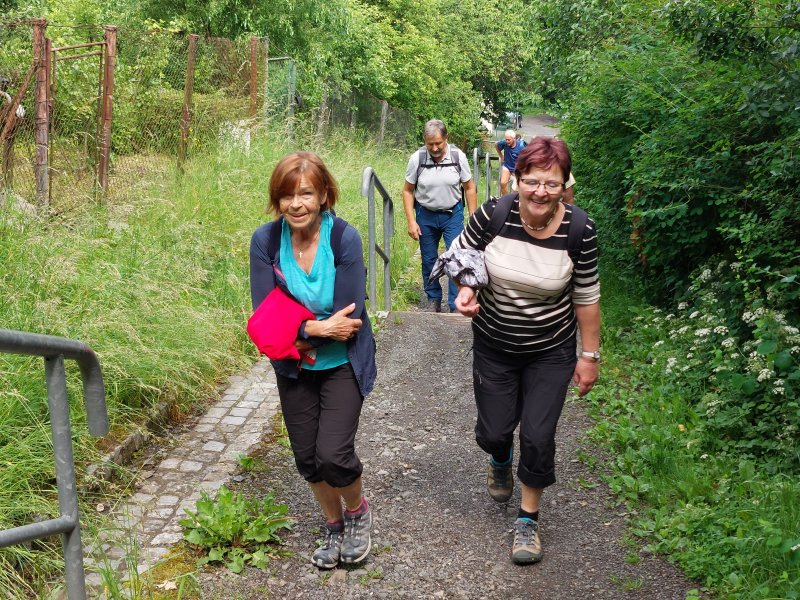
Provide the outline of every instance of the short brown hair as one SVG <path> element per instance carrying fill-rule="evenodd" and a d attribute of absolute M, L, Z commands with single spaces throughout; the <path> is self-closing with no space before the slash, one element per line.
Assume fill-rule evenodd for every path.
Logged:
<path fill-rule="evenodd" d="M 334 178 L 319 156 L 314 153 L 305 151 L 299 151 L 290 154 L 281 159 L 272 172 L 269 184 L 269 201 L 268 212 L 280 213 L 280 199 L 295 193 L 303 176 L 307 179 L 321 197 L 325 198 L 325 204 L 322 209 L 324 211 L 333 208 L 338 198 L 339 192 L 338 186 Z"/>
<path fill-rule="evenodd" d="M 565 183 L 571 172 L 571 155 L 565 142 L 561 139 L 541 137 L 534 137 L 528 145 L 522 150 L 518 156 L 514 173 L 516 177 L 520 177 L 532 168 L 549 169 L 554 165 L 558 166 L 562 172 Z"/>

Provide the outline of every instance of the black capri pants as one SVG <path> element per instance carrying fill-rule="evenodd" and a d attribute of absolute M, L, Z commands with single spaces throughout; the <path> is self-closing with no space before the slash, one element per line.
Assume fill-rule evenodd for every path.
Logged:
<path fill-rule="evenodd" d="M 520 481 L 529 487 L 543 488 L 555 483 L 555 432 L 576 363 L 576 343 L 574 338 L 556 348 L 531 355 L 511 354 L 494 349 L 476 334 L 473 349 L 473 384 L 477 407 L 476 441 L 483 450 L 498 459 L 508 457 L 513 445 L 515 427 L 520 424 L 520 453 L 517 474 Z"/>
<path fill-rule="evenodd" d="M 338 367 L 321 371 L 301 370 L 297 380 L 276 374 L 281 407 L 296 465 L 300 474 L 310 483 L 325 482 L 334 487 L 345 487 L 354 482 L 362 473 L 364 467 L 355 453 L 354 443 L 363 401 L 351 364 L 347 363 Z"/>

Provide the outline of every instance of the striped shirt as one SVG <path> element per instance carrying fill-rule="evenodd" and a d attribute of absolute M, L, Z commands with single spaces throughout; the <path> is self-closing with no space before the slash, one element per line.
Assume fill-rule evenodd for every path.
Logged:
<path fill-rule="evenodd" d="M 601 297 L 597 266 L 598 250 L 594 223 L 590 218 L 585 226 L 579 260 L 574 266 L 568 252 L 568 234 L 572 212 L 571 206 L 566 205 L 563 220 L 555 233 L 547 239 L 535 239 L 524 231 L 520 218 L 518 200 L 515 200 L 503 227 L 485 249 L 485 262 L 490 284 L 478 292 L 479 312 L 473 319 L 473 332 L 490 345 L 502 351 L 514 353 L 534 353 L 557 347 L 576 335 L 577 322 L 573 304 L 585 305 L 597 303 Z M 486 202 L 471 218 L 466 228 L 450 247 L 482 249 L 481 235 L 488 225 L 495 205 Z"/>

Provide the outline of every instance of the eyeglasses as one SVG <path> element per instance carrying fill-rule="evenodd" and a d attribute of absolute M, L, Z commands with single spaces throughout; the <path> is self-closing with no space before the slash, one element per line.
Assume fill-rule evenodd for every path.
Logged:
<path fill-rule="evenodd" d="M 519 179 L 520 183 L 525 186 L 532 189 L 537 190 L 540 186 L 544 186 L 546 192 L 550 193 L 554 193 L 560 190 L 565 185 L 561 182 L 553 181 L 541 181 L 534 179 Z"/>

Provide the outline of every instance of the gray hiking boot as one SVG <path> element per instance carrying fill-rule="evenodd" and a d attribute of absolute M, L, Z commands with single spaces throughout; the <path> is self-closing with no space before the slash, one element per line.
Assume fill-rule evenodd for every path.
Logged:
<path fill-rule="evenodd" d="M 343 563 L 352 564 L 358 563 L 365 559 L 369 553 L 371 546 L 371 528 L 372 522 L 371 509 L 369 506 L 365 512 L 350 518 L 345 512 L 345 518 L 344 535 L 341 554 L 341 560 Z"/>
<path fill-rule="evenodd" d="M 332 526 L 325 524 L 325 536 L 320 547 L 319 547 L 312 553 L 311 562 L 317 567 L 323 569 L 331 569 L 337 566 L 339 562 L 342 546 L 344 528 L 341 524 Z"/>
<path fill-rule="evenodd" d="M 490 460 L 487 478 L 487 487 L 489 495 L 497 502 L 503 503 L 508 501 L 511 497 L 514 483 L 512 471 L 512 463 L 498 466 L 494 462 Z"/>
<path fill-rule="evenodd" d="M 511 555 L 512 561 L 516 564 L 522 565 L 535 563 L 541 560 L 542 556 L 542 549 L 538 531 L 539 526 L 537 522 L 530 519 L 522 518 L 518 518 L 514 524 L 514 538 L 512 546 Z"/>

